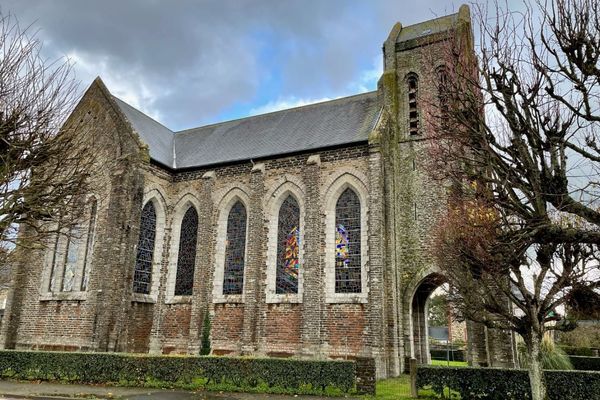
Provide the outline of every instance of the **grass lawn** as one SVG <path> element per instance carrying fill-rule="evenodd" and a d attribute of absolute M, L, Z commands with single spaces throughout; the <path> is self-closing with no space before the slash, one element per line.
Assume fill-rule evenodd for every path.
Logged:
<path fill-rule="evenodd" d="M 465 367 L 469 366 L 467 362 L 457 361 L 449 361 L 448 365 L 448 361 L 442 360 L 432 360 L 431 365 L 443 366 L 458 367 Z"/>
<path fill-rule="evenodd" d="M 401 375 L 400 377 L 381 380 L 377 382 L 376 391 L 376 396 L 365 396 L 365 399 L 372 400 L 410 400 L 415 399 L 410 396 L 410 386 L 409 375 Z M 419 393 L 420 399 L 435 398 L 433 392 L 426 390 L 420 390 Z"/>

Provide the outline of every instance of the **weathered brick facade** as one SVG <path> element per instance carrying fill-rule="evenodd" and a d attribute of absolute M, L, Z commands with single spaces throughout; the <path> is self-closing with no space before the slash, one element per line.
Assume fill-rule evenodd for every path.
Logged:
<path fill-rule="evenodd" d="M 363 141 L 265 158 L 183 169 L 168 168 L 149 159 L 147 148 L 100 79 L 93 83 L 72 115 L 73 120 L 88 120 L 89 129 L 94 131 L 105 172 L 97 184 L 98 209 L 87 290 L 63 292 L 49 289 L 53 247 L 23 255 L 16 269 L 0 339 L 5 348 L 26 348 L 195 354 L 199 353 L 204 316 L 209 313 L 212 326 L 210 333 L 213 354 L 252 354 L 287 357 L 374 358 L 378 376 L 396 375 L 404 368 L 404 358 L 415 354 L 415 337 L 411 320 L 413 296 L 424 280 L 438 271 L 432 255 L 430 233 L 443 206 L 445 189 L 430 180 L 422 167 L 427 154 L 427 143 L 421 137 L 408 135 L 405 77 L 410 73 L 420 76 L 419 98 L 430 96 L 435 87 L 429 78 L 436 67 L 424 62 L 424 55 L 459 28 L 470 33 L 468 9 L 462 7 L 450 30 L 425 38 L 399 43 L 402 26 L 395 26 L 384 46 L 385 68 L 378 90 L 379 111 L 376 122 Z M 361 209 L 361 287 L 358 294 L 336 293 L 334 268 L 336 240 L 333 227 L 336 201 L 343 190 L 349 187 L 357 193 Z M 282 196 L 289 194 L 296 198 L 300 208 L 300 272 L 298 293 L 281 295 L 273 290 L 277 227 L 276 218 Z M 248 212 L 242 295 L 223 295 L 223 270 L 227 214 L 234 201 L 241 201 Z M 192 295 L 174 296 L 181 218 L 190 205 L 198 212 L 198 231 Z M 155 252 L 152 261 L 152 279 L 148 295 L 132 292 L 142 206 L 152 201 L 156 210 Z"/>

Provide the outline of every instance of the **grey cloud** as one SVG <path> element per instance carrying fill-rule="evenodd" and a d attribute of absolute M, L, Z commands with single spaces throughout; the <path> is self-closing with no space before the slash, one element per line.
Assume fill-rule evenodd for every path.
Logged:
<path fill-rule="evenodd" d="M 155 110 L 166 125 L 174 129 L 180 129 L 206 122 L 236 104 L 251 104 L 264 87 L 269 70 L 260 64 L 268 61 L 282 79 L 277 97 L 334 97 L 343 93 L 380 52 L 382 43 L 395 20 L 401 20 L 407 24 L 430 18 L 434 15 L 433 6 L 440 15 L 449 9 L 438 0 L 414 1 L 385 0 L 373 1 L 316 0 L 298 1 L 153 1 L 131 0 L 126 1 L 8 0 L 3 3 L 2 12 L 13 12 L 25 25 L 34 21 L 50 55 L 80 54 L 89 65 L 76 67 L 80 79 L 86 84 L 97 74 L 110 74 L 110 81 L 123 91 L 133 91 L 146 110 Z M 259 54 L 273 54 L 274 60 L 260 59 Z M 268 42 L 261 36 L 256 32 L 266 32 Z"/>

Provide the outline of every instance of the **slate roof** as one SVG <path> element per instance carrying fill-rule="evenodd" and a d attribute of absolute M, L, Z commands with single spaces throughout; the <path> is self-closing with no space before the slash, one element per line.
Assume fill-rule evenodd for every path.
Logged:
<path fill-rule="evenodd" d="M 113 98 L 133 128 L 138 134 L 143 142 L 148 145 L 151 158 L 167 166 L 171 167 L 173 163 L 173 152 L 174 142 L 173 144 L 174 133 L 166 127 L 140 111 L 114 96 Z"/>
<path fill-rule="evenodd" d="M 406 42 L 415 39 L 448 31 L 456 27 L 458 19 L 458 13 L 444 16 L 412 25 L 403 27 L 397 39 L 396 43 Z"/>
<path fill-rule="evenodd" d="M 366 93 L 339 99 L 206 126 L 176 132 L 172 131 L 133 107 L 119 99 L 115 98 L 117 104 L 143 142 L 149 146 L 151 159 L 171 168 L 188 168 L 275 156 L 328 147 L 367 141 L 369 134 L 375 126 L 381 107 L 377 99 L 377 92 Z"/>

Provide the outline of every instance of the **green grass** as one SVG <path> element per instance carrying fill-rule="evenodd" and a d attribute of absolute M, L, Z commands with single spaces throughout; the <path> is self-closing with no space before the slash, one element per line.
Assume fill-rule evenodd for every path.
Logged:
<path fill-rule="evenodd" d="M 432 360 L 431 365 L 443 366 L 460 367 L 467 367 L 468 363 L 467 362 L 457 361 L 450 361 L 448 365 L 448 361 L 442 360 Z"/>
<path fill-rule="evenodd" d="M 377 382 L 376 389 L 376 396 L 365 396 L 364 399 L 369 400 L 409 400 L 416 399 L 410 396 L 410 386 L 409 375 L 401 375 L 400 377 L 381 380 Z M 419 390 L 419 399 L 432 399 L 437 398 L 431 390 Z"/>

